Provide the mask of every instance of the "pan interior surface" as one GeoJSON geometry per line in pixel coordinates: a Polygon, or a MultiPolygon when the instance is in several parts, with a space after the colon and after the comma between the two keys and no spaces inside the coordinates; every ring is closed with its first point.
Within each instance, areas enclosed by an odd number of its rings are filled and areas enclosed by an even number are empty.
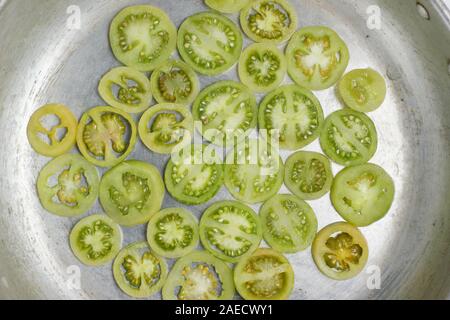
{"type": "MultiPolygon", "coordinates": [[[[415,0],[396,1],[380,0],[371,1],[291,0],[299,15],[299,26],[324,25],[335,29],[348,44],[351,55],[349,70],[369,67],[379,71],[388,81],[388,96],[382,108],[370,114],[379,131],[379,149],[371,162],[383,166],[394,179],[396,186],[396,199],[387,217],[372,226],[361,229],[369,243],[370,255],[367,267],[357,278],[342,282],[332,281],[321,275],[314,264],[309,250],[288,257],[297,275],[293,299],[414,299],[448,298],[450,294],[450,208],[450,14],[443,1],[423,1],[423,8],[418,11],[415,0]]],[[[86,1],[52,0],[42,1],[4,0],[0,2],[0,71],[2,78],[0,89],[0,139],[2,143],[0,185],[0,298],[55,299],[127,299],[115,284],[110,265],[99,268],[83,267],[71,253],[68,240],[70,229],[82,218],[66,219],[53,216],[43,210],[36,195],[35,184],[39,171],[49,160],[34,153],[27,141],[26,130],[28,119],[39,106],[49,103],[67,104],[79,118],[89,108],[105,104],[98,95],[96,89],[101,76],[114,66],[120,66],[109,49],[108,34],[109,23],[118,11],[128,5],[149,3],[165,10],[178,27],[187,16],[207,9],[202,0],[86,1]]],[[[327,197],[310,203],[317,214],[320,228],[341,219],[327,197]]],[[[169,157],[154,154],[139,143],[130,158],[151,162],[162,171],[169,157]]],[[[316,93],[327,115],[343,107],[334,89],[316,93]]],[[[145,240],[145,226],[124,229],[125,244],[145,240]]],[[[237,78],[236,67],[217,78],[201,77],[202,87],[219,80],[237,78]]],[[[223,189],[217,197],[205,205],[189,208],[198,216],[217,199],[231,199],[230,194],[223,189]]],[[[182,206],[167,195],[163,208],[182,206]]],[[[89,214],[103,212],[98,202],[89,214]]],[[[320,151],[318,141],[305,150],[320,151]]],[[[337,165],[333,167],[335,175],[340,169],[337,165]]],[[[238,15],[230,15],[236,23],[238,15]]]]}

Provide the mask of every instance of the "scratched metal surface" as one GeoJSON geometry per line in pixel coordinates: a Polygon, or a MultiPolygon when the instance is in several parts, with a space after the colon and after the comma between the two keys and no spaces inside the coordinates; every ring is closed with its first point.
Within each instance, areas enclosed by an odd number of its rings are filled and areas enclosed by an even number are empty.
{"type": "MultiPolygon", "coordinates": [[[[380,146],[373,162],[382,165],[395,179],[397,189],[396,200],[388,216],[378,223],[362,230],[370,244],[369,271],[376,265],[381,269],[381,290],[370,290],[367,285],[369,275],[366,270],[358,278],[344,282],[334,282],[321,275],[314,266],[309,250],[288,256],[296,271],[296,283],[292,299],[353,299],[448,298],[450,291],[450,224],[450,72],[448,64],[450,57],[450,14],[442,1],[423,1],[430,14],[430,20],[423,19],[417,12],[415,0],[390,1],[386,0],[358,1],[290,0],[298,10],[301,26],[321,24],[330,26],[337,30],[348,43],[352,56],[349,68],[370,66],[382,72],[388,80],[389,92],[384,106],[372,115],[379,131],[380,146]],[[372,3],[381,7],[382,25],[381,30],[370,30],[367,26],[367,9],[372,3]]],[[[150,3],[166,10],[177,26],[189,15],[206,9],[201,0],[95,1],[80,0],[76,1],[82,12],[81,30],[66,29],[67,8],[75,2],[70,0],[2,0],[0,4],[0,138],[1,143],[0,171],[0,298],[57,299],[127,299],[115,285],[110,266],[94,269],[83,267],[71,253],[68,243],[69,231],[78,219],[63,219],[48,214],[41,208],[35,192],[35,183],[38,173],[48,160],[35,154],[26,142],[26,123],[36,107],[49,102],[59,102],[69,105],[78,116],[91,107],[104,104],[95,91],[99,77],[118,63],[109,51],[107,33],[109,21],[124,6],[140,3],[150,3]],[[69,284],[74,265],[81,268],[81,287],[77,289],[69,284]]],[[[326,198],[311,203],[317,214],[321,228],[340,219],[326,198]]],[[[131,158],[143,159],[163,168],[168,157],[152,154],[139,143],[131,158]]],[[[317,94],[327,115],[341,107],[332,89],[317,94]]],[[[125,244],[145,239],[145,227],[125,229],[125,244]]],[[[220,79],[237,79],[236,67],[218,78],[200,78],[203,86],[220,79]]],[[[181,206],[167,195],[164,207],[181,206]]],[[[210,203],[190,209],[199,216],[210,203]]],[[[214,201],[232,197],[223,189],[214,201]]],[[[317,141],[307,150],[320,150],[317,141]]],[[[97,204],[89,213],[102,212],[97,204]]]]}

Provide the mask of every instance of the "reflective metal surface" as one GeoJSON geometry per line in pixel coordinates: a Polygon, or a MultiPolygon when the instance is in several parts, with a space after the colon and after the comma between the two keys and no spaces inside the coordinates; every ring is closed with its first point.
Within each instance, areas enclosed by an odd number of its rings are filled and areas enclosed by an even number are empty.
{"type": "MultiPolygon", "coordinates": [[[[296,270],[296,284],[292,299],[317,299],[448,298],[450,291],[450,72],[450,14],[442,1],[422,1],[429,15],[417,11],[415,0],[390,1],[386,0],[359,1],[289,0],[297,7],[301,26],[322,24],[336,29],[348,43],[352,55],[349,68],[370,67],[380,70],[388,80],[389,93],[384,107],[371,114],[379,130],[380,146],[373,162],[382,165],[395,179],[397,189],[396,200],[388,216],[377,224],[362,230],[368,239],[370,247],[370,258],[366,270],[356,279],[343,282],[331,281],[320,274],[314,266],[309,250],[288,257],[296,270]],[[380,29],[373,29],[373,16],[379,6],[381,17],[380,29]],[[381,276],[380,289],[374,289],[375,282],[378,270],[381,276]]],[[[107,32],[109,23],[117,11],[125,6],[138,3],[151,3],[165,9],[178,26],[185,17],[206,8],[200,0],[151,0],[147,1],[73,0],[2,0],[0,4],[0,137],[1,144],[0,171],[0,298],[63,299],[119,299],[126,298],[114,284],[110,265],[96,269],[83,267],[71,253],[68,242],[69,231],[78,219],[64,219],[50,215],[42,209],[36,196],[35,183],[39,171],[48,160],[35,154],[27,143],[26,128],[29,117],[41,104],[59,102],[70,106],[78,116],[91,107],[104,104],[97,95],[96,88],[101,75],[118,64],[109,50],[107,32]],[[81,10],[81,29],[70,30],[67,25],[77,8],[81,10]]],[[[341,219],[331,206],[328,198],[311,203],[318,216],[320,227],[341,219]]],[[[153,154],[139,144],[131,158],[144,159],[163,168],[168,158],[153,154]]],[[[333,90],[317,93],[327,114],[342,107],[333,90]]],[[[125,229],[126,243],[145,239],[145,227],[125,229]]],[[[202,85],[221,79],[237,78],[235,69],[216,79],[202,77],[202,85]]],[[[165,207],[180,205],[166,196],[165,207]]],[[[199,216],[208,205],[191,208],[199,216]]],[[[223,189],[217,199],[231,197],[223,189]]],[[[320,150],[317,142],[307,150],[320,150]]],[[[90,213],[101,212],[99,204],[90,213]]]]}

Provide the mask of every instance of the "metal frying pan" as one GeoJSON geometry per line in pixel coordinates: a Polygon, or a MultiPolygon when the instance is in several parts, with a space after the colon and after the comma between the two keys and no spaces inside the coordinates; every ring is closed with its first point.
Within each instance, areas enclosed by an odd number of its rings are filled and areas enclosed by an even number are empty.
{"type": "MultiPolygon", "coordinates": [[[[362,230],[370,244],[370,259],[366,269],[357,279],[341,282],[330,281],[318,272],[308,251],[289,256],[296,272],[296,284],[292,299],[391,299],[450,298],[450,80],[450,6],[442,0],[424,0],[420,5],[414,0],[357,0],[289,0],[297,7],[301,26],[321,24],[335,28],[347,42],[352,55],[349,68],[370,67],[380,71],[388,81],[389,92],[384,107],[371,114],[379,130],[380,146],[373,162],[383,166],[395,179],[397,191],[395,202],[388,216],[377,224],[362,230]]],[[[68,233],[77,220],[54,217],[43,210],[36,195],[35,184],[37,174],[48,160],[35,154],[27,143],[26,128],[29,117],[39,106],[51,102],[59,102],[70,106],[78,116],[91,107],[104,104],[96,93],[97,82],[104,73],[117,64],[109,49],[107,30],[112,17],[124,6],[140,3],[149,3],[163,8],[178,26],[189,15],[206,9],[201,0],[130,0],[124,1],[102,0],[45,0],[39,1],[17,0],[0,0],[0,187],[0,298],[57,299],[119,299],[126,298],[115,285],[110,265],[95,270],[81,266],[69,250],[68,233]],[[69,22],[79,8],[81,15],[80,29],[69,22]]],[[[310,203],[317,213],[320,227],[341,219],[326,199],[310,203]]],[[[139,144],[131,157],[151,162],[162,169],[168,158],[153,154],[139,144]]],[[[341,108],[333,90],[317,93],[327,114],[341,108]]],[[[145,227],[125,229],[126,243],[144,240],[145,227]]],[[[164,207],[181,206],[167,196],[164,207]]],[[[237,79],[236,69],[219,78],[237,79]]],[[[198,215],[210,204],[191,208],[198,215]]],[[[216,199],[231,198],[223,189],[216,199]]],[[[202,77],[202,85],[219,80],[202,77]]],[[[308,150],[320,150],[317,142],[308,150]]],[[[99,204],[90,213],[101,212],[99,204]]]]}

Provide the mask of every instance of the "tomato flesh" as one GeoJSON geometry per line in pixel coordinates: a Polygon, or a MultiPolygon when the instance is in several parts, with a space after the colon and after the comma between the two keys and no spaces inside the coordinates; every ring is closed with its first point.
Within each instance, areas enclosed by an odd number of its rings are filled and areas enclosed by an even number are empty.
{"type": "Polygon", "coordinates": [[[338,212],[345,220],[354,225],[360,227],[364,227],[372,224],[383,218],[388,212],[394,200],[395,188],[393,180],[383,168],[373,164],[367,164],[359,166],[350,167],[341,171],[336,177],[331,190],[331,198],[333,205],[338,212]]]}
{"type": "Polygon", "coordinates": [[[178,260],[175,264],[162,291],[163,299],[166,300],[230,300],[234,297],[235,291],[232,275],[232,271],[227,264],[209,254],[205,251],[195,251],[190,254],[178,260]]]}
{"type": "Polygon", "coordinates": [[[205,0],[205,4],[211,8],[220,12],[229,14],[238,12],[239,11],[247,5],[251,0],[205,0]]]}
{"type": "Polygon", "coordinates": [[[42,107],[33,114],[27,127],[27,136],[30,144],[35,151],[41,155],[54,158],[59,156],[67,152],[74,147],[76,140],[76,135],[78,123],[74,115],[66,106],[59,104],[50,104],[42,107]],[[58,123],[50,128],[44,125],[45,117],[54,116],[58,118],[58,123]],[[62,137],[58,136],[60,132],[64,132],[62,137]]]}
{"type": "Polygon", "coordinates": [[[298,85],[311,90],[325,90],[337,83],[344,73],[349,63],[349,50],[345,43],[336,32],[326,27],[307,27],[299,30],[292,37],[286,50],[286,54],[288,63],[288,72],[291,77],[298,85]]]}
{"type": "Polygon", "coordinates": [[[258,216],[251,208],[236,201],[223,201],[215,204],[206,210],[200,222],[200,237],[203,245],[209,252],[218,258],[227,262],[234,263],[251,254],[258,248],[262,238],[262,227],[258,216]]]}
{"type": "Polygon", "coordinates": [[[320,231],[314,240],[312,248],[312,253],[314,261],[320,271],[326,276],[335,280],[347,280],[356,277],[364,268],[367,262],[369,253],[367,242],[364,236],[356,227],[344,222],[340,222],[329,225],[320,231]]]}
{"type": "Polygon", "coordinates": [[[237,265],[234,271],[234,279],[236,288],[241,296],[246,300],[285,300],[289,298],[294,286],[294,272],[290,263],[283,255],[271,249],[258,249],[254,254],[241,260],[237,265]]]}
{"type": "Polygon", "coordinates": [[[153,216],[149,223],[147,231],[147,238],[151,248],[159,255],[168,258],[179,258],[188,254],[194,250],[199,243],[198,220],[192,213],[185,209],[177,208],[170,208],[161,211],[153,216]]]}

